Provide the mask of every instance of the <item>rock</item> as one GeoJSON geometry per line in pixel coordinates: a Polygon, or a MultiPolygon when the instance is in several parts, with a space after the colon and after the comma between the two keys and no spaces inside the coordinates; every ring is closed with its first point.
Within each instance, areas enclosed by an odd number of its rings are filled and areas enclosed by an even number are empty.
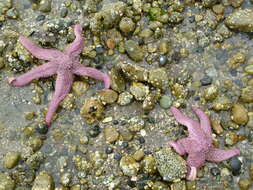
{"type": "Polygon", "coordinates": [[[127,34],[134,31],[135,27],[135,24],[132,19],[127,17],[123,17],[120,22],[119,25],[120,30],[124,33],[127,34]]]}
{"type": "Polygon", "coordinates": [[[240,98],[242,102],[247,103],[252,103],[253,101],[253,86],[248,86],[244,88],[241,90],[241,93],[240,98]]]}
{"type": "Polygon", "coordinates": [[[253,10],[251,9],[237,9],[227,17],[225,21],[226,24],[229,28],[238,30],[242,32],[253,32],[253,26],[252,22],[253,16],[253,10]]]}
{"type": "Polygon", "coordinates": [[[184,159],[177,154],[170,149],[172,148],[164,148],[157,152],[156,152],[154,156],[156,161],[156,165],[158,170],[160,174],[163,178],[163,180],[170,182],[175,182],[183,178],[185,178],[187,170],[186,163],[184,159]]]}
{"type": "Polygon", "coordinates": [[[172,184],[171,184],[170,188],[171,186],[171,190],[186,190],[186,182],[183,180],[176,182],[172,184]]]}
{"type": "Polygon", "coordinates": [[[118,140],[119,134],[115,127],[113,126],[107,126],[104,131],[104,135],[105,135],[106,142],[111,143],[113,143],[118,140]]]}
{"type": "Polygon", "coordinates": [[[238,175],[240,174],[240,169],[241,171],[242,162],[237,158],[239,157],[232,157],[229,162],[232,172],[232,174],[237,176],[238,175]]]}
{"type": "Polygon", "coordinates": [[[227,63],[230,68],[236,68],[240,66],[240,65],[245,63],[246,58],[245,53],[238,51],[240,52],[238,52],[231,56],[232,57],[228,59],[227,63]]]}
{"type": "Polygon", "coordinates": [[[206,7],[210,7],[219,1],[217,0],[202,0],[203,5],[206,7]]]}
{"type": "Polygon", "coordinates": [[[125,175],[132,177],[130,176],[136,176],[140,168],[140,164],[139,163],[135,161],[135,159],[130,156],[123,156],[120,161],[120,167],[122,171],[124,174],[125,175]]]}
{"type": "Polygon", "coordinates": [[[165,95],[161,96],[159,103],[160,105],[163,109],[167,109],[171,107],[172,103],[172,96],[170,95],[165,95]]]}
{"type": "Polygon", "coordinates": [[[37,152],[33,154],[26,160],[26,163],[30,168],[35,170],[39,169],[39,168],[41,164],[44,160],[45,158],[42,152],[37,152]]]}
{"type": "Polygon", "coordinates": [[[48,172],[44,171],[43,171],[39,173],[35,179],[34,182],[32,189],[33,190],[54,190],[55,186],[53,178],[48,172]]]}
{"type": "Polygon", "coordinates": [[[153,86],[161,89],[165,89],[168,85],[168,77],[167,72],[165,68],[158,68],[156,69],[152,69],[149,71],[149,75],[148,82],[152,84],[153,86]]]}
{"type": "Polygon", "coordinates": [[[51,6],[52,0],[41,0],[39,4],[39,10],[43,12],[50,12],[51,10],[51,6]]]}
{"type": "Polygon", "coordinates": [[[225,96],[220,96],[218,97],[214,100],[213,105],[212,104],[214,110],[218,111],[225,110],[229,110],[231,108],[232,104],[231,100],[227,97],[225,96]]]}
{"type": "Polygon", "coordinates": [[[92,168],[92,164],[90,162],[89,163],[85,157],[81,157],[80,155],[76,155],[74,156],[73,156],[72,160],[74,164],[76,169],[79,171],[85,172],[85,174],[89,172],[88,171],[92,168]]]}
{"type": "Polygon", "coordinates": [[[249,118],[248,117],[248,110],[241,104],[237,104],[233,105],[231,112],[231,118],[235,123],[239,125],[243,125],[247,124],[249,118]]]}
{"type": "Polygon", "coordinates": [[[240,189],[241,190],[251,190],[249,189],[252,183],[250,180],[251,179],[245,178],[240,178],[239,182],[238,180],[238,185],[240,189]]]}
{"type": "Polygon", "coordinates": [[[143,81],[147,81],[148,79],[148,70],[145,69],[141,67],[134,64],[129,63],[125,64],[123,63],[119,63],[119,65],[121,68],[124,74],[128,76],[131,80],[143,81]]]}
{"type": "Polygon", "coordinates": [[[157,172],[156,163],[154,157],[151,155],[146,155],[143,160],[142,162],[143,168],[144,173],[153,174],[157,172]]]}
{"type": "Polygon", "coordinates": [[[43,144],[43,142],[39,137],[31,136],[28,141],[28,146],[31,147],[34,152],[40,149],[43,144]]]}
{"type": "Polygon", "coordinates": [[[203,95],[206,101],[207,99],[207,101],[214,100],[218,95],[218,88],[217,86],[213,86],[213,85],[209,87],[204,90],[204,94],[203,95]]]}
{"type": "Polygon", "coordinates": [[[117,101],[118,97],[118,95],[115,91],[108,89],[107,90],[103,90],[99,92],[99,97],[102,102],[103,103],[107,104],[111,104],[117,101]]]}
{"type": "Polygon", "coordinates": [[[143,84],[144,83],[136,82],[132,82],[132,86],[131,84],[130,89],[131,94],[135,97],[136,100],[144,100],[145,98],[149,93],[149,87],[143,84]]]}
{"type": "Polygon", "coordinates": [[[137,161],[138,161],[142,160],[145,155],[143,150],[141,149],[139,150],[138,150],[134,153],[133,158],[137,161]]]}
{"type": "Polygon", "coordinates": [[[122,75],[122,71],[118,68],[116,67],[114,67],[110,70],[109,75],[110,73],[111,83],[111,88],[116,91],[120,93],[124,91],[126,87],[125,81],[122,75]]]}
{"type": "Polygon", "coordinates": [[[70,185],[70,184],[72,180],[72,174],[68,172],[66,172],[62,174],[60,179],[60,183],[64,186],[66,186],[70,185]]]}
{"type": "Polygon", "coordinates": [[[15,186],[15,183],[8,174],[1,171],[0,172],[0,190],[14,190],[15,186]]]}
{"type": "Polygon", "coordinates": [[[75,81],[72,86],[72,90],[75,95],[80,96],[86,93],[89,88],[89,84],[87,82],[79,81],[75,81]]]}
{"type": "Polygon", "coordinates": [[[144,56],[143,50],[141,48],[136,41],[131,40],[127,40],[125,43],[125,49],[127,53],[132,60],[137,61],[137,62],[142,60],[144,56]]]}
{"type": "Polygon", "coordinates": [[[233,131],[229,131],[229,133],[228,131],[225,137],[225,141],[226,145],[227,145],[231,146],[236,144],[237,143],[239,139],[237,133],[233,131]]]}
{"type": "Polygon", "coordinates": [[[124,92],[119,95],[117,103],[122,106],[123,106],[127,105],[131,103],[133,99],[133,95],[130,93],[126,91],[127,92],[124,92]]]}
{"type": "Polygon", "coordinates": [[[153,35],[153,31],[148,28],[143,29],[139,34],[139,38],[140,37],[145,39],[151,37],[153,35]]]}
{"type": "Polygon", "coordinates": [[[80,113],[82,117],[86,120],[86,122],[90,124],[93,123],[98,120],[102,119],[104,116],[104,107],[100,100],[99,100],[95,98],[88,98],[90,99],[86,99],[82,107],[81,108],[80,113]]]}
{"type": "Polygon", "coordinates": [[[128,121],[128,129],[132,132],[138,132],[142,129],[144,128],[145,124],[144,120],[140,117],[139,116],[135,116],[133,117],[129,120],[128,121]]]}
{"type": "Polygon", "coordinates": [[[20,158],[20,153],[16,152],[9,152],[5,155],[4,160],[4,167],[8,169],[14,168],[17,164],[20,158]]]}
{"type": "Polygon", "coordinates": [[[231,5],[236,8],[240,7],[244,1],[245,0],[230,0],[231,5]]]}
{"type": "Polygon", "coordinates": [[[67,96],[60,102],[60,106],[65,109],[68,110],[70,110],[74,108],[75,106],[75,96],[71,93],[67,94],[67,96]]]}
{"type": "Polygon", "coordinates": [[[253,163],[251,163],[249,174],[249,175],[252,181],[253,179],[253,163]]]}
{"type": "Polygon", "coordinates": [[[224,131],[220,123],[220,120],[216,119],[217,120],[211,120],[211,125],[213,130],[216,134],[221,135],[223,132],[224,131]]]}
{"type": "Polygon", "coordinates": [[[143,102],[142,108],[144,109],[142,110],[152,110],[155,106],[155,105],[160,97],[161,95],[160,90],[153,90],[155,91],[151,91],[145,98],[143,102]]]}

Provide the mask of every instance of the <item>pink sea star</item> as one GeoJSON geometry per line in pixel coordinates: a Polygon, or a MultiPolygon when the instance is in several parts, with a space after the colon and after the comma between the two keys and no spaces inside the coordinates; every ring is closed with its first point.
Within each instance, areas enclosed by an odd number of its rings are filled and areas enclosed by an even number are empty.
{"type": "Polygon", "coordinates": [[[176,119],[179,123],[186,126],[189,132],[189,136],[185,138],[180,139],[176,141],[172,141],[168,142],[168,145],[174,148],[175,151],[181,155],[188,154],[187,163],[188,169],[187,180],[195,180],[197,173],[197,169],[204,165],[204,161],[221,162],[241,153],[238,149],[232,149],[224,150],[215,148],[212,144],[212,133],[211,128],[210,121],[206,114],[200,109],[195,106],[191,106],[193,110],[199,118],[200,122],[191,119],[183,115],[177,108],[173,107],[172,106],[171,111],[176,119]]]}
{"type": "Polygon", "coordinates": [[[74,26],[74,31],[76,38],[63,52],[55,49],[47,49],[41,48],[36,45],[23,36],[19,37],[19,40],[24,47],[35,57],[40,59],[47,60],[48,62],[40,66],[34,68],[30,71],[16,78],[9,78],[8,81],[11,85],[16,86],[22,86],[26,85],[35,79],[46,77],[57,74],[57,76],[55,88],[55,92],[51,101],[49,105],[48,111],[46,115],[46,122],[47,126],[50,126],[53,115],[57,109],[59,104],[71,90],[71,86],[74,78],[73,74],[91,77],[99,80],[104,81],[104,89],[108,89],[110,86],[110,79],[108,75],[101,72],[96,69],[89,67],[84,66],[78,61],[79,55],[84,47],[83,39],[82,34],[82,26],[78,24],[74,26]]]}

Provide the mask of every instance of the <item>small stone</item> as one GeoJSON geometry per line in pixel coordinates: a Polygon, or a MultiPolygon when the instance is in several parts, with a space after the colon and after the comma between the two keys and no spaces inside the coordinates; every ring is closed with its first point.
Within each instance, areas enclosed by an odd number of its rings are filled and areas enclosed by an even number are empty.
{"type": "Polygon", "coordinates": [[[144,128],[145,124],[144,120],[140,117],[139,116],[135,116],[133,117],[129,120],[128,121],[128,129],[132,132],[138,132],[142,129],[144,128]]]}
{"type": "Polygon", "coordinates": [[[162,66],[166,65],[166,64],[168,61],[167,57],[165,56],[160,56],[159,59],[159,64],[162,66]]]}
{"type": "Polygon", "coordinates": [[[105,154],[109,154],[113,153],[113,148],[111,147],[107,147],[105,151],[107,153],[105,154]]]}
{"type": "Polygon", "coordinates": [[[126,84],[124,79],[122,75],[122,71],[118,68],[114,67],[110,70],[109,75],[110,73],[111,83],[111,88],[116,91],[120,93],[124,91],[126,87],[126,84]]]}
{"type": "Polygon", "coordinates": [[[218,87],[217,86],[213,86],[213,85],[205,89],[204,94],[204,96],[205,100],[210,101],[215,99],[218,95],[218,87]]]}
{"type": "Polygon", "coordinates": [[[226,144],[231,146],[236,144],[237,143],[239,139],[238,140],[238,136],[234,131],[230,131],[226,134],[225,138],[225,142],[226,144]]]}
{"type": "MultiPolygon", "coordinates": [[[[164,55],[168,53],[168,51],[169,53],[171,49],[171,45],[169,41],[167,40],[163,40],[159,45],[159,52],[164,55]]],[[[167,57],[165,56],[160,56],[163,57],[167,57]]]]}
{"type": "Polygon", "coordinates": [[[225,9],[225,7],[221,4],[216,4],[218,5],[214,5],[212,8],[213,12],[217,14],[223,14],[225,9]]]}
{"type": "Polygon", "coordinates": [[[9,152],[5,155],[4,160],[4,167],[8,169],[10,169],[14,168],[17,164],[20,158],[20,153],[16,152],[9,152]]]}
{"type": "Polygon", "coordinates": [[[127,17],[123,17],[120,22],[119,25],[119,27],[122,32],[127,34],[134,31],[135,27],[135,24],[132,19],[127,17]]]}
{"type": "Polygon", "coordinates": [[[114,159],[118,161],[120,161],[122,157],[122,155],[118,153],[115,153],[114,155],[114,159]]]}
{"type": "Polygon", "coordinates": [[[38,137],[31,136],[28,141],[28,146],[32,148],[34,152],[35,151],[36,151],[40,149],[43,144],[43,141],[38,137]]]}
{"type": "Polygon", "coordinates": [[[136,41],[130,40],[129,40],[125,42],[125,47],[126,51],[132,60],[133,59],[135,61],[141,61],[143,59],[144,55],[144,54],[141,48],[136,41]]]}
{"type": "Polygon", "coordinates": [[[203,5],[206,7],[210,7],[216,3],[217,3],[218,0],[202,0],[203,5]]]}
{"type": "Polygon", "coordinates": [[[245,53],[238,51],[240,52],[238,52],[233,55],[232,56],[232,57],[228,59],[227,64],[228,64],[230,68],[236,68],[242,64],[244,64],[246,59],[245,53]]]}
{"type": "Polygon", "coordinates": [[[114,40],[110,38],[106,40],[106,44],[109,49],[114,49],[116,44],[114,40]]]}
{"type": "Polygon", "coordinates": [[[106,104],[111,104],[117,101],[118,97],[118,95],[115,91],[108,89],[107,90],[103,90],[99,92],[99,97],[102,102],[106,104]]]}
{"type": "Polygon", "coordinates": [[[67,186],[70,185],[71,181],[72,181],[72,177],[71,173],[67,172],[66,172],[61,175],[60,181],[63,186],[67,186]]]}
{"type": "Polygon", "coordinates": [[[13,179],[12,181],[12,179],[8,174],[1,171],[0,172],[0,190],[14,190],[15,186],[15,183],[13,179]]]}
{"type": "Polygon", "coordinates": [[[144,100],[147,95],[148,95],[149,91],[149,87],[143,84],[144,83],[136,82],[132,82],[132,86],[131,84],[130,89],[131,94],[135,97],[136,100],[144,100]]]}
{"type": "Polygon", "coordinates": [[[232,172],[232,174],[236,176],[240,174],[241,167],[242,163],[238,158],[239,157],[232,157],[229,162],[232,172]]]}
{"type": "Polygon", "coordinates": [[[137,64],[125,63],[127,64],[121,63],[119,63],[119,65],[121,68],[124,74],[130,78],[132,80],[143,81],[147,81],[148,79],[148,75],[149,73],[147,69],[141,67],[136,65],[137,64]]]}
{"type": "Polygon", "coordinates": [[[126,91],[127,92],[124,92],[119,95],[117,103],[122,106],[124,106],[130,104],[133,100],[133,95],[130,93],[126,91]]]}
{"type": "Polygon", "coordinates": [[[70,110],[74,108],[75,106],[75,97],[72,93],[68,93],[70,94],[66,94],[68,95],[61,101],[60,106],[65,109],[68,110],[70,110]]]}
{"type": "Polygon", "coordinates": [[[40,166],[44,160],[45,158],[42,152],[37,152],[33,154],[26,160],[26,163],[30,168],[34,170],[38,170],[40,166]]]}
{"type": "Polygon", "coordinates": [[[226,24],[229,28],[238,30],[242,32],[253,32],[253,27],[252,23],[253,15],[253,10],[251,9],[237,9],[226,18],[225,22],[226,24]]]}
{"type": "Polygon", "coordinates": [[[208,76],[206,76],[200,80],[202,86],[205,86],[213,84],[212,83],[212,78],[208,76]]]}
{"type": "Polygon", "coordinates": [[[89,84],[87,82],[79,81],[75,81],[72,86],[72,90],[75,95],[80,96],[86,93],[89,88],[89,84]]]}
{"type": "Polygon", "coordinates": [[[243,125],[247,124],[249,118],[248,117],[248,110],[241,104],[234,104],[231,111],[231,118],[235,123],[239,125],[243,125]]]}
{"type": "Polygon", "coordinates": [[[220,169],[217,167],[213,167],[212,169],[211,167],[211,172],[213,176],[217,176],[220,175],[220,169]]]}
{"type": "Polygon", "coordinates": [[[211,125],[213,130],[216,134],[221,135],[224,131],[220,123],[220,120],[216,120],[218,119],[214,120],[211,120],[211,125]]]}
{"type": "Polygon", "coordinates": [[[133,158],[137,161],[138,161],[142,160],[145,155],[143,150],[141,149],[139,150],[138,150],[133,154],[133,158]]]}
{"type": "Polygon", "coordinates": [[[171,148],[164,148],[157,152],[156,152],[154,156],[156,161],[158,171],[163,178],[163,180],[171,182],[175,182],[183,178],[185,178],[187,170],[186,163],[184,159],[180,156],[171,150],[171,148]]]}
{"type": "Polygon", "coordinates": [[[160,105],[163,109],[167,109],[171,107],[172,103],[172,96],[168,95],[165,95],[161,96],[159,103],[160,105]]]}
{"type": "Polygon", "coordinates": [[[174,183],[170,186],[171,188],[171,190],[186,190],[186,184],[184,180],[182,180],[174,183]]]}
{"type": "Polygon", "coordinates": [[[152,110],[154,108],[161,95],[160,90],[153,90],[155,91],[151,91],[145,98],[143,102],[142,108],[144,109],[142,110],[147,110],[145,111],[152,110]]]}
{"type": "Polygon", "coordinates": [[[52,0],[41,0],[39,4],[39,10],[43,12],[50,12],[51,10],[51,6],[52,0]]]}
{"type": "Polygon", "coordinates": [[[156,163],[156,162],[153,156],[151,155],[147,155],[143,158],[142,162],[143,168],[144,173],[151,174],[153,174],[157,172],[156,163]]]}
{"type": "Polygon", "coordinates": [[[48,130],[48,127],[43,123],[39,123],[38,125],[37,123],[36,129],[38,133],[43,134],[47,134],[48,130]]]}
{"type": "Polygon", "coordinates": [[[113,126],[109,126],[107,127],[106,127],[104,132],[105,136],[106,142],[111,143],[113,143],[118,140],[119,134],[115,127],[113,126]]]}
{"type": "Polygon", "coordinates": [[[152,84],[153,86],[161,89],[165,89],[168,85],[168,77],[167,72],[165,68],[158,68],[156,69],[152,69],[149,71],[149,75],[148,82],[152,84]]]}
{"type": "Polygon", "coordinates": [[[37,177],[36,177],[33,185],[32,190],[54,190],[55,186],[53,179],[53,178],[48,172],[44,171],[43,171],[39,173],[37,177]]]}
{"type": "Polygon", "coordinates": [[[232,105],[232,103],[230,99],[228,97],[224,96],[220,96],[216,98],[213,103],[213,109],[217,111],[225,110],[223,111],[225,111],[230,109],[232,105]]]}
{"type": "Polygon", "coordinates": [[[65,18],[66,17],[68,13],[68,9],[65,7],[63,7],[60,12],[60,16],[63,18],[65,18]]]}
{"type": "Polygon", "coordinates": [[[95,126],[91,128],[88,132],[91,138],[92,136],[93,138],[98,136],[99,135],[101,131],[99,126],[97,125],[95,125],[95,126]]]}
{"type": "Polygon", "coordinates": [[[120,163],[120,167],[122,171],[124,174],[125,175],[132,177],[130,176],[136,176],[140,168],[140,164],[139,163],[135,161],[135,159],[130,156],[125,156],[121,158],[120,163]]]}
{"type": "Polygon", "coordinates": [[[240,7],[244,1],[245,0],[230,0],[231,5],[236,8],[240,7]]]}
{"type": "Polygon", "coordinates": [[[88,98],[90,99],[86,99],[82,107],[81,108],[80,113],[82,117],[86,120],[86,122],[90,124],[93,123],[98,120],[102,119],[104,116],[104,107],[100,100],[99,100],[95,98],[88,98]]]}
{"type": "Polygon", "coordinates": [[[143,29],[139,34],[139,37],[144,38],[144,39],[147,38],[151,37],[153,35],[153,31],[148,28],[143,29]]]}
{"type": "Polygon", "coordinates": [[[33,120],[35,116],[35,112],[26,112],[25,115],[25,119],[31,121],[29,120],[33,120]]]}
{"type": "Polygon", "coordinates": [[[251,64],[252,65],[247,65],[244,69],[245,72],[249,74],[253,74],[253,65],[251,64]]]}
{"type": "Polygon", "coordinates": [[[253,101],[253,86],[248,86],[246,87],[241,90],[241,94],[240,99],[243,101],[241,102],[248,103],[252,103],[253,101]]]}
{"type": "Polygon", "coordinates": [[[252,183],[250,180],[251,179],[245,178],[240,178],[239,182],[238,183],[240,190],[249,190],[250,187],[252,183]]]}

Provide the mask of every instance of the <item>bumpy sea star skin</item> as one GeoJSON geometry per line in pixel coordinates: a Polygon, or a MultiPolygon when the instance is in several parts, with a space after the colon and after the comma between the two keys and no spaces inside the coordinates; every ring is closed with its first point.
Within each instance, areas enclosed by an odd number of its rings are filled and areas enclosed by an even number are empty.
{"type": "Polygon", "coordinates": [[[8,80],[11,85],[16,86],[22,86],[26,85],[35,79],[41,78],[48,77],[57,73],[57,77],[55,87],[55,92],[51,101],[49,105],[48,111],[46,117],[46,124],[50,127],[52,118],[59,104],[65,97],[69,92],[74,78],[73,74],[91,77],[104,82],[104,89],[108,89],[110,86],[110,78],[107,74],[103,73],[96,69],[89,67],[84,66],[78,61],[79,55],[84,47],[82,33],[81,35],[82,29],[81,25],[78,24],[74,26],[74,31],[76,38],[63,52],[55,49],[47,49],[41,48],[34,44],[26,38],[21,36],[19,40],[24,47],[35,57],[39,59],[47,60],[48,62],[40,66],[34,68],[30,71],[16,78],[9,78],[8,80]]]}
{"type": "Polygon", "coordinates": [[[187,163],[188,169],[187,180],[195,180],[197,175],[197,169],[204,165],[204,161],[221,162],[241,153],[238,149],[231,149],[225,150],[214,148],[212,144],[212,134],[210,121],[206,114],[200,109],[195,106],[191,106],[193,110],[199,118],[200,122],[195,121],[185,116],[175,107],[171,107],[171,111],[176,119],[179,123],[186,126],[189,132],[189,136],[185,138],[180,139],[176,141],[172,141],[168,142],[168,145],[174,148],[175,151],[181,155],[188,154],[187,163]]]}

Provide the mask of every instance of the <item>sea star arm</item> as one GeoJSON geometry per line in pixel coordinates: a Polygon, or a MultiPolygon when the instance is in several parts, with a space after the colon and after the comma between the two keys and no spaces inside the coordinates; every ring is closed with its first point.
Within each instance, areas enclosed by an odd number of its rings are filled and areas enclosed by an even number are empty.
{"type": "Polygon", "coordinates": [[[67,54],[74,57],[79,55],[82,51],[84,47],[83,38],[81,32],[82,34],[82,26],[79,24],[78,24],[74,26],[74,32],[76,37],[74,41],[69,45],[65,51],[67,54]]]}
{"type": "Polygon", "coordinates": [[[38,66],[34,68],[30,71],[16,78],[9,78],[8,81],[11,85],[16,86],[23,86],[29,83],[33,80],[35,79],[47,77],[52,75],[56,73],[57,69],[57,65],[50,62],[49,62],[42,65],[38,66]]]}
{"type": "Polygon", "coordinates": [[[187,162],[188,167],[187,178],[189,180],[195,180],[197,176],[197,169],[201,167],[204,164],[205,160],[205,154],[201,152],[194,152],[196,153],[191,153],[188,155],[187,162]]]}
{"type": "Polygon", "coordinates": [[[94,68],[90,67],[86,67],[81,64],[82,63],[77,62],[76,64],[75,62],[74,69],[74,74],[84,76],[86,76],[97,79],[98,80],[100,80],[104,82],[104,89],[108,89],[110,86],[110,79],[109,75],[106,74],[94,68]]]}
{"type": "Polygon", "coordinates": [[[240,150],[238,149],[232,149],[224,150],[215,148],[211,148],[209,152],[207,153],[206,158],[207,161],[216,162],[220,162],[228,159],[236,155],[239,155],[240,154],[240,150]]]}
{"type": "Polygon", "coordinates": [[[51,121],[53,116],[56,111],[59,104],[66,96],[69,92],[70,91],[73,80],[73,76],[72,73],[67,70],[61,70],[57,72],[57,77],[56,81],[55,90],[53,97],[49,105],[48,111],[46,115],[46,122],[47,126],[49,126],[51,125],[51,121]]]}
{"type": "Polygon", "coordinates": [[[193,146],[194,148],[195,146],[195,150],[198,145],[197,142],[188,137],[187,138],[183,138],[176,141],[172,141],[168,142],[168,145],[174,149],[178,154],[183,155],[187,153],[191,152],[193,146]]]}
{"type": "Polygon", "coordinates": [[[192,106],[193,111],[194,111],[199,118],[200,122],[200,126],[204,131],[207,135],[207,136],[211,136],[211,134],[212,134],[210,121],[207,115],[200,109],[195,106],[192,106]]]}
{"type": "Polygon", "coordinates": [[[47,60],[49,61],[55,59],[55,58],[63,55],[63,53],[57,50],[53,49],[45,49],[40,47],[33,43],[28,39],[22,36],[18,38],[20,39],[19,40],[22,45],[35,57],[39,59],[47,60]]]}

